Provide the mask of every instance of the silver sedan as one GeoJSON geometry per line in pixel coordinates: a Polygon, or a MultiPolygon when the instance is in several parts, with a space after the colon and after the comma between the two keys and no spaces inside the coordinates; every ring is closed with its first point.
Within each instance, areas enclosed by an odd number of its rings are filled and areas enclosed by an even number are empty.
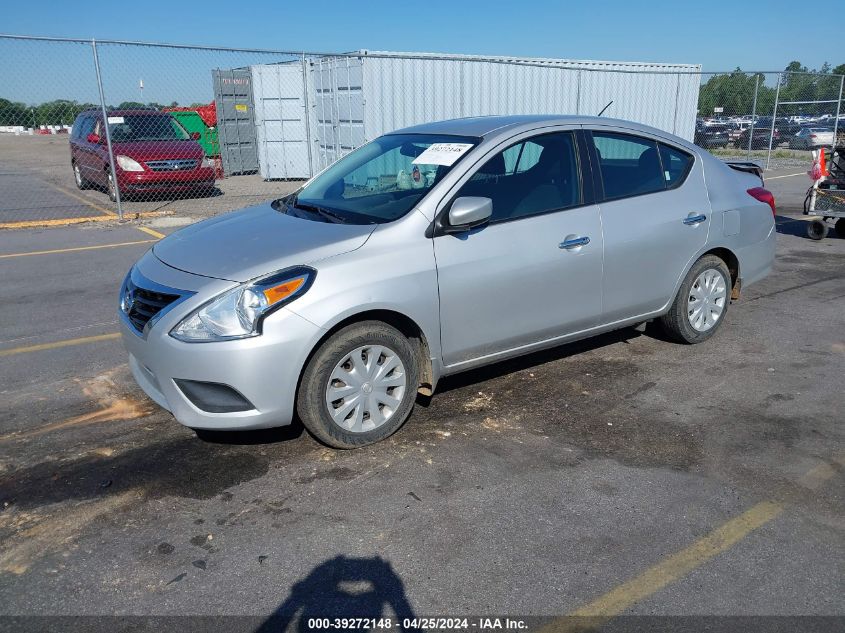
{"type": "Polygon", "coordinates": [[[674,340],[696,344],[714,336],[741,289],[769,274],[775,250],[774,200],[753,165],[726,165],[697,146],[662,131],[615,119],[563,116],[471,117],[422,125],[384,135],[340,159],[289,197],[194,224],[160,241],[133,266],[119,291],[122,332],[133,374],[147,394],[184,424],[195,429],[250,429],[287,425],[297,415],[313,435],[333,447],[353,448],[381,440],[396,431],[410,415],[417,393],[431,394],[443,376],[657,318],[674,340]]]}

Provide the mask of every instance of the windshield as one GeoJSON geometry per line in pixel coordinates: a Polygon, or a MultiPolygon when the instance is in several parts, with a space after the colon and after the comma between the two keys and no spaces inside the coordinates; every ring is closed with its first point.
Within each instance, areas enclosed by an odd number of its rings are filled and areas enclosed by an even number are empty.
{"type": "Polygon", "coordinates": [[[414,134],[397,134],[383,136],[345,156],[308,184],[291,202],[294,207],[327,212],[346,222],[357,223],[380,223],[392,221],[408,213],[478,142],[477,138],[448,135],[414,134]]]}
{"type": "Polygon", "coordinates": [[[108,116],[109,130],[113,142],[154,141],[188,140],[190,136],[180,124],[170,116],[153,114],[149,115],[139,114],[140,115],[108,116]]]}

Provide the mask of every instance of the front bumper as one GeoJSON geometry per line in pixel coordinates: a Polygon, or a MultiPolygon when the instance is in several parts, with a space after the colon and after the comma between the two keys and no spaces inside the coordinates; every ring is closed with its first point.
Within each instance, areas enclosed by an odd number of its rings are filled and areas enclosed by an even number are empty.
{"type": "Polygon", "coordinates": [[[215,173],[213,168],[199,168],[185,171],[166,171],[156,172],[148,170],[141,172],[126,172],[118,169],[118,182],[122,191],[133,192],[140,192],[144,191],[153,192],[184,192],[213,188],[215,181],[215,173]]]}
{"type": "Polygon", "coordinates": [[[265,319],[262,335],[242,340],[204,343],[186,343],[169,336],[169,331],[189,313],[215,295],[233,286],[232,282],[205,278],[168,267],[149,252],[136,265],[133,281],[142,286],[145,280],[192,294],[139,333],[120,310],[120,327],[131,370],[140,387],[158,404],[172,413],[178,422],[193,429],[242,430],[283,426],[292,422],[298,378],[310,351],[325,331],[284,307],[265,319]],[[214,412],[198,408],[176,382],[181,380],[226,385],[242,395],[252,408],[240,411],[214,412]]]}

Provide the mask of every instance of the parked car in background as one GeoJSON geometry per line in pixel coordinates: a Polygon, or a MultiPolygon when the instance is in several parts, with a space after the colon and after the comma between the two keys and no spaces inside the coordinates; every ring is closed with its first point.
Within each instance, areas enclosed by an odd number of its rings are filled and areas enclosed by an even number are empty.
{"type": "Polygon", "coordinates": [[[483,116],[424,124],[387,134],[349,153],[286,198],[193,224],[161,240],[131,268],[120,289],[118,314],[132,372],[142,389],[184,425],[198,429],[247,429],[289,425],[296,413],[311,433],[330,446],[352,448],[376,442],[395,432],[410,415],[418,392],[432,394],[440,377],[656,318],[675,341],[699,344],[715,334],[739,291],[769,274],[775,253],[774,197],[764,189],[758,167],[746,163],[730,166],[689,142],[660,130],[629,122],[594,116],[483,116]]]}
{"type": "Polygon", "coordinates": [[[694,140],[695,144],[706,149],[721,148],[727,147],[730,141],[729,134],[729,127],[725,125],[702,125],[698,124],[695,129],[694,140]]]}
{"type": "Polygon", "coordinates": [[[810,150],[825,146],[830,147],[833,143],[833,139],[834,131],[832,127],[802,127],[796,135],[789,137],[789,147],[793,149],[801,149],[810,150]]]}
{"type": "Polygon", "coordinates": [[[781,140],[787,140],[801,130],[802,125],[796,122],[791,121],[786,117],[778,117],[776,120],[776,128],[780,135],[781,140]]]}
{"type": "MultiPolygon", "coordinates": [[[[770,136],[772,135],[771,120],[767,126],[764,123],[762,127],[755,126],[753,131],[749,128],[742,132],[735,141],[736,148],[747,149],[749,146],[749,137],[751,140],[750,149],[764,149],[769,147],[770,136]]],[[[781,141],[779,129],[775,128],[773,134],[772,143],[772,147],[777,147],[781,141]]]]}
{"type": "Polygon", "coordinates": [[[184,193],[209,194],[214,188],[215,174],[213,162],[207,157],[197,141],[198,135],[191,135],[169,114],[151,110],[121,110],[109,112],[107,116],[117,174],[112,174],[106,139],[104,120],[99,110],[89,110],[79,114],[74,123],[69,141],[72,167],[77,187],[84,190],[93,187],[105,189],[112,200],[116,199],[116,185],[122,195],[135,196],[145,193],[184,193]]]}

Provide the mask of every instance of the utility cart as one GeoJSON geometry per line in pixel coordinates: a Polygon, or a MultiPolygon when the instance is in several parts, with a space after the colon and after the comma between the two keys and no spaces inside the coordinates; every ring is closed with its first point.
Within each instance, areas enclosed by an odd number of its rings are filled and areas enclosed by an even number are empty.
{"type": "Polygon", "coordinates": [[[805,199],[803,214],[815,217],[808,223],[807,234],[811,239],[820,240],[827,236],[828,230],[827,220],[835,220],[834,229],[839,237],[845,238],[845,139],[838,135],[838,143],[832,150],[822,149],[826,156],[827,172],[809,188],[805,199]]]}

